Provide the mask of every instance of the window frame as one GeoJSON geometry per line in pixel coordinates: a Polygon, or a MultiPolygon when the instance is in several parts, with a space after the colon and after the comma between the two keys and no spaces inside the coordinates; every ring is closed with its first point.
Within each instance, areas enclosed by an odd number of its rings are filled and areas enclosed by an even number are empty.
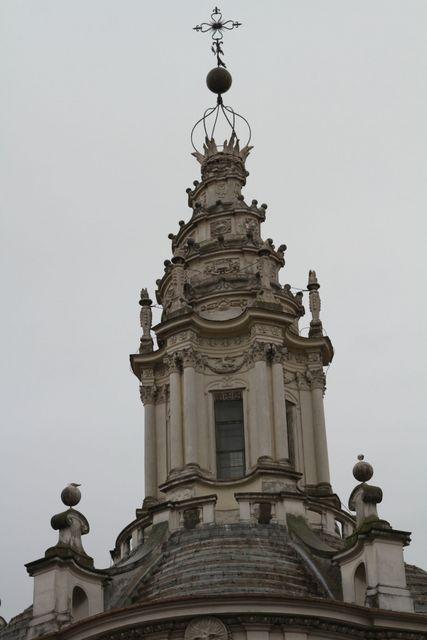
{"type": "Polygon", "coordinates": [[[233,388],[235,389],[215,390],[212,391],[212,406],[214,445],[214,461],[216,477],[219,481],[232,482],[245,477],[247,468],[247,443],[246,420],[246,415],[244,397],[244,390],[241,388],[233,388]],[[220,473],[219,458],[219,453],[227,453],[218,449],[218,425],[221,424],[217,419],[216,406],[216,402],[227,401],[233,401],[238,399],[241,404],[241,440],[242,448],[234,450],[242,453],[242,474],[236,477],[221,477],[220,473]]]}

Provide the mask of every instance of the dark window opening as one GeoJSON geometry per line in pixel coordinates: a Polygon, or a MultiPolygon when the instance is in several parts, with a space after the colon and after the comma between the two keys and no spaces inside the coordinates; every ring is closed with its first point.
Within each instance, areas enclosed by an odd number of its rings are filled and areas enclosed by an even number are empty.
{"type": "Polygon", "coordinates": [[[241,391],[227,391],[215,394],[214,399],[215,423],[217,474],[218,479],[233,479],[245,476],[245,451],[244,436],[243,403],[241,391]]]}
{"type": "Polygon", "coordinates": [[[292,465],[295,465],[295,405],[287,400],[286,401],[286,409],[287,431],[288,440],[289,456],[289,460],[292,465]]]}
{"type": "Polygon", "coordinates": [[[87,596],[84,590],[78,586],[73,588],[72,597],[72,616],[74,621],[80,620],[88,617],[89,613],[89,604],[87,596]]]}

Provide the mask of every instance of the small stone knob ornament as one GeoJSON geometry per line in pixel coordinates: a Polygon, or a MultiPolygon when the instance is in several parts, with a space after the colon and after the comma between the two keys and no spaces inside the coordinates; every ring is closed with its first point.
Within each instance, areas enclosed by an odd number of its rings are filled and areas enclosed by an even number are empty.
{"type": "Polygon", "coordinates": [[[364,460],[364,455],[360,454],[358,457],[358,462],[354,465],[353,470],[353,477],[360,482],[366,482],[372,478],[374,471],[372,465],[364,460]]]}
{"type": "Polygon", "coordinates": [[[64,504],[69,507],[73,507],[79,503],[81,499],[81,493],[78,487],[82,485],[75,483],[70,483],[62,490],[61,495],[61,499],[64,504]]]}

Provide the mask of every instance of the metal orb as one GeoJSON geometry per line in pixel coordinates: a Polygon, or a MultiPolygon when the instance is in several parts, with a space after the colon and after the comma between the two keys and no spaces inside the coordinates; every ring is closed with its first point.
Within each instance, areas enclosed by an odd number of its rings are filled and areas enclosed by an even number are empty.
{"type": "Polygon", "coordinates": [[[214,93],[219,95],[224,93],[230,89],[232,82],[232,77],[230,73],[225,69],[221,67],[214,67],[208,74],[206,78],[206,82],[209,89],[214,93]]]}
{"type": "Polygon", "coordinates": [[[358,455],[358,462],[354,465],[353,470],[353,477],[360,482],[366,482],[372,478],[374,471],[372,465],[365,461],[364,460],[364,455],[358,455]]]}
{"type": "Polygon", "coordinates": [[[61,495],[61,499],[63,503],[67,506],[72,507],[76,505],[80,502],[81,497],[81,493],[78,487],[81,485],[75,483],[71,483],[62,490],[61,495]]]}

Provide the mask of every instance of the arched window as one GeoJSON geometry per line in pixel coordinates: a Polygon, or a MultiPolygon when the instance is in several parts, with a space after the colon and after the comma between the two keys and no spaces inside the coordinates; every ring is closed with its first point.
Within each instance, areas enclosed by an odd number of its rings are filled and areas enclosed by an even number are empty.
{"type": "Polygon", "coordinates": [[[77,586],[73,588],[72,599],[72,616],[74,621],[80,620],[85,618],[89,616],[89,604],[87,596],[84,590],[81,587],[77,586]]]}
{"type": "Polygon", "coordinates": [[[357,568],[354,575],[354,584],[355,602],[360,605],[365,606],[367,585],[366,572],[364,563],[361,563],[357,568]]]}

